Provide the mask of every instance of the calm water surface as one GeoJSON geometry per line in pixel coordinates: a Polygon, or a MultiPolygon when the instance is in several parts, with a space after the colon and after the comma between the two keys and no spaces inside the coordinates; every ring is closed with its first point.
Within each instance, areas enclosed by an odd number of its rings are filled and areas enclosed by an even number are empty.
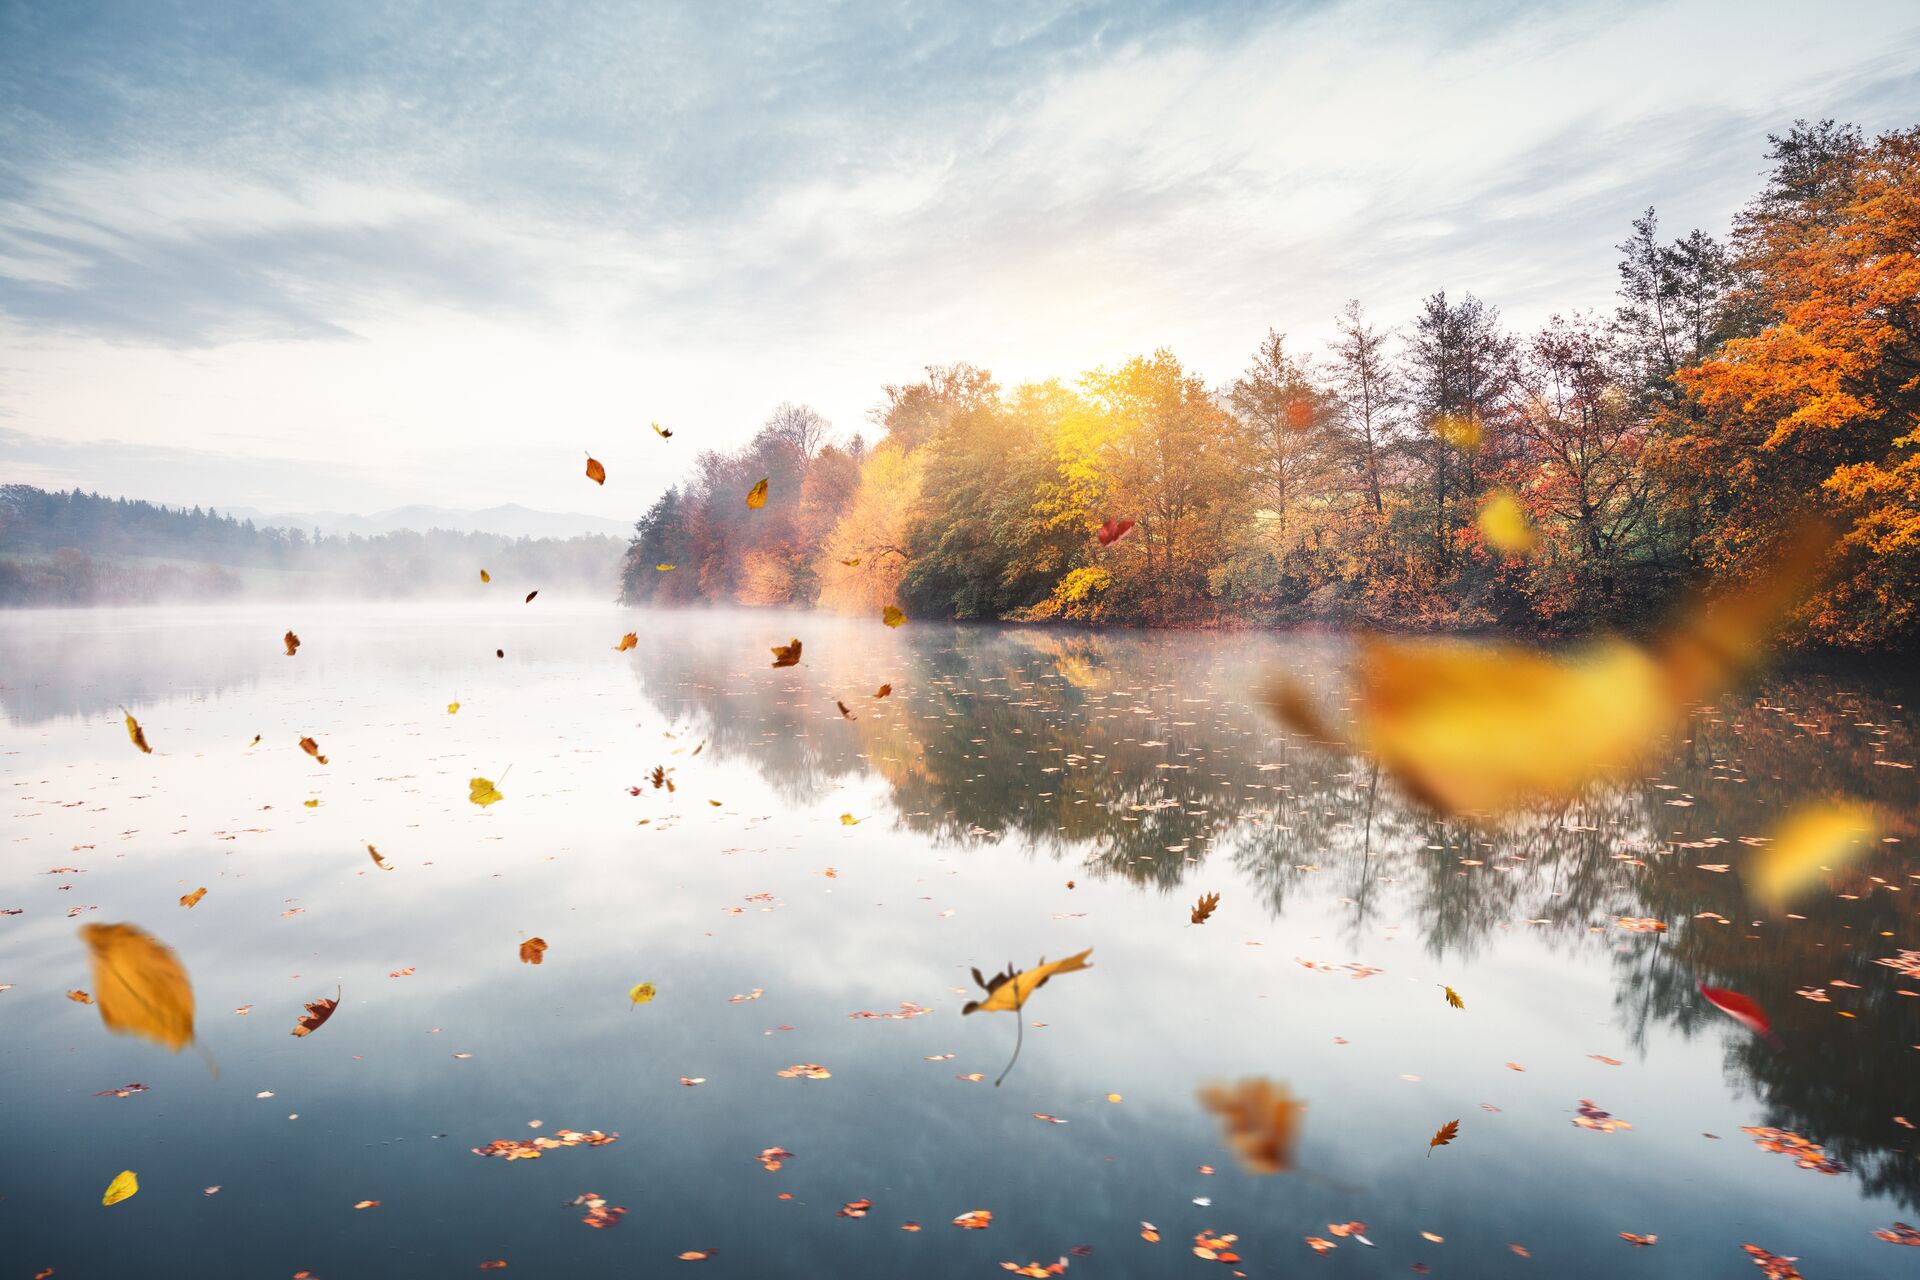
{"type": "Polygon", "coordinates": [[[1255,709],[1249,686],[1280,668],[1337,681],[1339,644],[1304,637],[1089,634],[739,614],[640,614],[514,598],[509,606],[17,613],[0,617],[0,778],[6,790],[0,914],[0,1276],[462,1277],[495,1260],[512,1276],[986,1276],[1067,1256],[1071,1276],[1395,1276],[1482,1277],[1757,1276],[1742,1243],[1797,1257],[1806,1280],[1920,1276],[1920,1253],[1871,1234],[1920,1217],[1920,978],[1877,961],[1920,949],[1920,869],[1911,835],[1774,917],[1745,899],[1746,844],[1795,802],[1841,792],[1912,816],[1919,754],[1903,694],[1880,678],[1784,677],[1699,714],[1646,778],[1489,833],[1426,818],[1359,762],[1289,739],[1255,709]],[[202,1057],[111,1034],[66,992],[92,985],[80,924],[135,922],[174,948],[194,980],[202,1057]],[[1259,1178],[1238,1167],[1195,1089],[1253,1076],[1282,1081],[1309,1105],[1292,1172],[1259,1178]],[[971,977],[1091,948],[1092,969],[1054,979],[1029,1002],[1021,1059],[996,1090],[1017,1033],[1011,1014],[961,1015],[971,977]],[[1699,980],[1760,1000],[1786,1041],[1777,1053],[1698,998],[1699,980]],[[471,1149],[566,1128],[619,1136],[512,1163],[471,1149]],[[1844,1172],[1804,1168],[1741,1130],[1770,1125],[1820,1144],[1844,1172]],[[289,1035],[304,1005],[341,990],[339,1013],[309,1038],[289,1035]],[[1237,1268],[1192,1256],[1200,1231],[1237,1234],[1237,1268]],[[584,1192],[629,1211],[609,1230],[582,1225],[584,1192]],[[102,1209],[101,1191],[120,1169],[138,1171],[137,1196],[102,1209]],[[1607,1133],[1574,1125],[1583,1099],[1631,1126],[1607,1133]],[[505,799],[483,810],[467,801],[471,776],[494,778],[505,799]],[[801,667],[770,669],[769,644],[803,638],[801,667]],[[133,751],[119,707],[140,718],[155,753],[133,751]],[[1429,1154],[1428,1137],[1457,1117],[1459,1139],[1429,1154]],[[1208,891],[1221,905],[1197,928],[1187,912],[1208,891]],[[539,967],[517,958],[529,936],[550,944],[539,967]],[[950,1225],[972,1209],[993,1213],[986,1231],[950,1225]],[[1667,933],[1624,931],[1621,917],[1659,919],[1667,933]],[[634,1009],[627,988],[646,980],[659,997],[634,1009]],[[1328,1226],[1360,1221],[1372,1248],[1328,1226]]]}

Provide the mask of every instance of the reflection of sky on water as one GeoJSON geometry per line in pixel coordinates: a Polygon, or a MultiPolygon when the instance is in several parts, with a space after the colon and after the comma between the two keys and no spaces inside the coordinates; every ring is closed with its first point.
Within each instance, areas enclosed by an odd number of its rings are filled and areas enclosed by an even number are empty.
{"type": "Polygon", "coordinates": [[[13,1103],[0,1210],[9,1265],[123,1275],[157,1253],[212,1274],[451,1275],[505,1257],[512,1275],[612,1274],[717,1245],[703,1275],[980,1273],[1093,1245],[1072,1274],[1153,1276],[1189,1266],[1194,1231],[1238,1232],[1248,1274],[1402,1275],[1418,1260],[1442,1276],[1739,1274],[1743,1240],[1799,1257],[1809,1277],[1906,1275],[1914,1255],[1870,1237],[1920,1200],[1911,1130],[1920,1007],[1874,958],[1917,945],[1905,844],[1787,921],[1758,919],[1740,897],[1741,844],[1796,798],[1840,789],[1912,813],[1913,773],[1870,763],[1915,757],[1899,700],[1826,678],[1789,681],[1705,715],[1648,780],[1490,835],[1426,820],[1355,764],[1286,740],[1251,708],[1247,687],[1273,663],[1333,681],[1338,647],[1322,639],[1015,631],[738,615],[652,615],[518,606],[499,613],[429,609],[99,613],[0,617],[0,765],[8,805],[0,925],[0,1093],[13,1103]],[[176,948],[196,980],[202,1040],[221,1070],[108,1034],[63,992],[90,982],[75,927],[88,919],[137,921],[176,948]],[[1255,1074],[1284,1078],[1310,1105],[1297,1174],[1258,1180],[1237,1172],[1191,1094],[1201,1081],[1255,1074]],[[1014,1020],[957,1014],[968,974],[1095,947],[1091,972],[1058,977],[1030,1004],[1026,1049],[1004,1089],[954,1079],[1004,1065],[1014,1020]],[[1761,998],[1790,1044],[1776,1056],[1698,1002],[1696,977],[1761,998]],[[509,1164],[466,1149],[564,1127],[619,1131],[619,1143],[509,1164]],[[1753,1146],[1741,1125],[1789,1126],[1846,1157],[1857,1173],[1827,1178],[1753,1146]],[[615,1230],[588,1231],[567,1202],[589,1189],[632,1211],[615,1230]],[[1374,1242],[1313,1259],[1301,1239],[1358,1218],[1374,1242]],[[288,1035],[301,1005],[342,985],[342,1011],[310,1039],[288,1035]],[[1584,1097],[1635,1126],[1603,1135],[1568,1123],[1584,1097]],[[122,1167],[140,1171],[141,1194],[103,1211],[99,1190],[122,1167]],[[471,775],[496,778],[507,799],[482,812],[464,799],[471,775]],[[122,702],[140,716],[157,753],[135,754],[118,721],[122,702]],[[798,633],[804,666],[772,671],[764,647],[798,633]],[[1223,895],[1212,923],[1188,927],[1186,908],[1201,891],[1223,895]],[[906,1001],[935,1010],[907,1021],[849,1019],[906,1001]],[[1621,914],[1669,921],[1657,939],[1609,927],[1621,914]],[[516,942],[537,933],[552,945],[538,969],[516,961],[516,942]],[[1426,1137],[1458,1116],[1460,1140],[1427,1157],[1426,1137]],[[797,1062],[825,1063],[831,1081],[778,1079],[797,1062]],[[975,1207],[995,1212],[985,1233],[947,1225],[975,1207]],[[777,1174],[752,1159],[769,1145],[797,1153],[777,1174]],[[674,795],[643,786],[654,764],[674,768],[674,795]],[[630,1011],[624,991],[644,978],[662,994],[630,1011]],[[317,767],[294,742],[312,732],[333,763],[317,767]],[[1378,966],[1363,980],[1295,962],[1378,966]],[[134,1080],[153,1090],[126,1100],[91,1095],[134,1080]],[[876,1202],[861,1222],[831,1212],[860,1196],[876,1202]],[[306,642],[295,660],[279,652],[289,623],[306,642]],[[1468,1010],[1447,1010],[1436,983],[1458,988],[1468,1010]],[[1616,1232],[1661,1236],[1636,1254],[1616,1232]],[[639,650],[611,650],[637,624],[639,650]]]}

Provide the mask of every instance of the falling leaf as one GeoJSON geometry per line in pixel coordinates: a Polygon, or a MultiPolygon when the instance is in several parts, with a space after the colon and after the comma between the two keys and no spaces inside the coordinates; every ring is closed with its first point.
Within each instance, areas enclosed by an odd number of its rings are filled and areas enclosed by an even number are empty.
{"type": "Polygon", "coordinates": [[[596,459],[589,455],[586,462],[585,475],[597,485],[604,485],[606,478],[605,466],[596,459]]]}
{"type": "Polygon", "coordinates": [[[95,997],[104,1026],[115,1033],[137,1035],[177,1052],[193,1039],[194,1003],[190,982],[173,951],[134,925],[121,923],[84,925],[79,934],[90,950],[95,997]]]}
{"type": "Polygon", "coordinates": [[[124,1170],[113,1178],[106,1189],[101,1202],[103,1206],[111,1206],[129,1198],[138,1192],[139,1186],[136,1173],[131,1170],[124,1170]]]}
{"type": "Polygon", "coordinates": [[[299,741],[300,748],[324,766],[329,763],[328,757],[320,753],[316,740],[310,737],[302,737],[299,741]]]}
{"type": "Polygon", "coordinates": [[[179,898],[179,905],[188,908],[195,907],[208,891],[204,886],[179,898]]]}
{"type": "Polygon", "coordinates": [[[629,992],[631,1007],[650,1002],[654,999],[657,993],[656,987],[651,982],[641,982],[632,987],[629,992]]]}
{"type": "Polygon", "coordinates": [[[1135,525],[1135,521],[1128,519],[1118,520],[1109,517],[1095,533],[1101,546],[1108,546],[1125,537],[1135,525]]]}
{"type": "Polygon", "coordinates": [[[497,790],[493,781],[483,777],[472,777],[470,781],[470,802],[483,807],[496,803],[503,798],[502,793],[497,790]]]}
{"type": "Polygon", "coordinates": [[[524,964],[537,965],[541,964],[548,946],[544,939],[536,936],[523,941],[519,946],[519,958],[524,964]]]}
{"type": "Polygon", "coordinates": [[[786,645],[772,647],[771,651],[774,656],[774,660],[771,665],[775,668],[795,666],[799,663],[803,644],[797,637],[786,645]]]}
{"type": "Polygon", "coordinates": [[[848,707],[844,701],[836,701],[836,706],[844,718],[850,720],[856,720],[859,718],[848,707]]]}
{"type": "Polygon", "coordinates": [[[538,590],[536,588],[535,590],[528,592],[522,603],[531,603],[538,594],[538,590]]]}
{"type": "Polygon", "coordinates": [[[496,658],[504,659],[504,650],[497,648],[496,651],[496,658]]]}
{"type": "Polygon", "coordinates": [[[373,1208],[380,1207],[381,1202],[377,1200],[363,1200],[355,1203],[352,1207],[356,1210],[363,1210],[373,1208]]]}
{"type": "Polygon", "coordinates": [[[1621,1130],[1629,1130],[1633,1128],[1632,1124],[1615,1118],[1612,1114],[1601,1109],[1591,1099],[1581,1099],[1577,1109],[1578,1113],[1571,1123],[1576,1126],[1603,1133],[1611,1133],[1621,1130]]]}
{"type": "Polygon", "coordinates": [[[889,627],[900,627],[907,619],[905,613],[895,605],[888,605],[883,608],[882,615],[882,622],[889,627]]]}
{"type": "Polygon", "coordinates": [[[1482,504],[1476,518],[1477,528],[1490,546],[1505,555],[1523,557],[1532,551],[1536,542],[1535,532],[1521,504],[1511,492],[1499,490],[1488,495],[1482,504]]]}
{"type": "Polygon", "coordinates": [[[883,699],[891,695],[892,689],[891,684],[882,684],[873,696],[876,699],[883,699]]]}
{"type": "Polygon", "coordinates": [[[446,710],[449,715],[457,714],[461,707],[461,703],[457,701],[453,701],[448,704],[446,710]]]}
{"type": "Polygon", "coordinates": [[[75,989],[67,991],[67,998],[73,1002],[90,1005],[94,1003],[93,997],[87,991],[75,989]]]}
{"type": "Polygon", "coordinates": [[[677,790],[669,775],[672,772],[663,766],[656,766],[648,777],[654,789],[658,790],[664,787],[671,793],[677,790]]]}
{"type": "Polygon", "coordinates": [[[710,1248],[702,1251],[686,1251],[677,1255],[679,1260],[688,1261],[694,1261],[710,1259],[717,1254],[718,1250],[710,1248]]]}
{"type": "Polygon", "coordinates": [[[261,735],[256,734],[248,746],[250,748],[257,745],[261,740],[261,735]]]}
{"type": "Polygon", "coordinates": [[[1481,425],[1478,419],[1469,415],[1443,414],[1436,418],[1432,424],[1433,433],[1443,442],[1464,453],[1471,453],[1478,449],[1481,441],[1481,425]]]}
{"type": "Polygon", "coordinates": [[[295,656],[301,642],[298,636],[289,629],[285,634],[283,639],[286,656],[295,656]]]}
{"type": "Polygon", "coordinates": [[[746,506],[751,509],[759,509],[765,506],[768,494],[768,479],[763,478],[752,487],[748,493],[745,500],[746,506]]]}
{"type": "Polygon", "coordinates": [[[1303,1123],[1306,1104],[1294,1097],[1284,1083],[1250,1077],[1230,1086],[1212,1083],[1200,1089],[1196,1095],[1201,1104],[1221,1122],[1223,1140],[1248,1174],[1270,1175],[1288,1172],[1293,1168],[1293,1152],[1303,1123]]]}
{"type": "Polygon", "coordinates": [[[842,825],[850,826],[857,825],[860,820],[850,813],[843,813],[840,817],[840,821],[842,825]]]}
{"type": "Polygon", "coordinates": [[[637,647],[637,632],[627,632],[615,647],[615,651],[625,651],[637,647]]]}
{"type": "Polygon", "coordinates": [[[1042,960],[1034,969],[1015,973],[1010,963],[1006,971],[989,980],[983,977],[977,967],[972,970],[973,979],[988,993],[984,1001],[969,1001],[962,1009],[963,1015],[978,1011],[1017,1011],[1023,1008],[1031,994],[1056,974],[1087,969],[1091,967],[1086,961],[1092,947],[1058,962],[1047,963],[1042,960]]]}
{"type": "Polygon", "coordinates": [[[674,433],[671,429],[667,429],[661,428],[657,422],[650,423],[653,430],[664,439],[670,439],[674,433]]]}
{"type": "Polygon", "coordinates": [[[1871,811],[1857,804],[1831,802],[1802,806],[1789,814],[1760,853],[1753,883],[1756,900],[1771,910],[1782,910],[1801,890],[1819,882],[1824,872],[1851,862],[1872,849],[1878,828],[1871,811]]]}
{"type": "Polygon", "coordinates": [[[1430,1158],[1432,1148],[1440,1146],[1451,1144],[1458,1133],[1460,1121],[1456,1119],[1445,1124],[1438,1129],[1430,1141],[1428,1154],[1430,1158]]]}
{"type": "Polygon", "coordinates": [[[303,801],[304,807],[312,809],[319,807],[320,803],[319,799],[310,799],[303,801]]]}
{"type": "Polygon", "coordinates": [[[1655,1245],[1658,1239],[1657,1235],[1641,1235],[1623,1231],[1618,1234],[1621,1239],[1636,1247],[1645,1247],[1655,1245]]]}
{"type": "Polygon", "coordinates": [[[1458,1009],[1464,1009],[1464,1001],[1454,989],[1449,986],[1443,984],[1444,999],[1452,1007],[1458,1009]]]}
{"type": "Polygon", "coordinates": [[[490,583],[491,579],[489,572],[484,569],[479,570],[480,579],[483,583],[490,583]]]}
{"type": "Polygon", "coordinates": [[[1219,893],[1202,894],[1190,912],[1190,923],[1196,925],[1205,923],[1217,908],[1219,901],[1219,893]]]}
{"type": "Polygon", "coordinates": [[[367,850],[372,860],[380,869],[390,871],[395,869],[384,861],[373,844],[367,844],[367,850]]]}
{"type": "Polygon", "coordinates": [[[852,558],[844,559],[840,562],[845,566],[850,567],[857,567],[861,562],[861,558],[856,557],[852,558]]]}
{"type": "Polygon", "coordinates": [[[662,563],[656,565],[656,570],[662,572],[673,571],[676,567],[675,565],[662,563]]]}
{"type": "Polygon", "coordinates": [[[130,740],[142,753],[151,753],[151,748],[147,741],[142,728],[134,717],[122,707],[126,726],[130,740]]]}
{"type": "Polygon", "coordinates": [[[836,1212],[836,1216],[846,1217],[858,1219],[866,1216],[873,1206],[873,1202],[869,1199],[859,1199],[845,1204],[836,1212]]]}
{"type": "Polygon", "coordinates": [[[307,1036],[324,1025],[337,1009],[340,999],[340,992],[337,987],[336,997],[330,999],[324,998],[305,1004],[305,1012],[296,1018],[297,1025],[290,1034],[296,1037],[307,1036]]]}

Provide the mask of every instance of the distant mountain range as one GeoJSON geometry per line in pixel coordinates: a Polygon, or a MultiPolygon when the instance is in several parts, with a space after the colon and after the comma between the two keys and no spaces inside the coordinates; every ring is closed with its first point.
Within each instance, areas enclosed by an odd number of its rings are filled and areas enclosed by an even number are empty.
{"type": "Polygon", "coordinates": [[[603,534],[626,538],[632,533],[630,524],[582,513],[538,511],[510,503],[476,511],[415,504],[364,515],[326,511],[266,513],[251,507],[217,507],[219,514],[255,524],[259,528],[278,527],[311,531],[317,528],[324,534],[374,536],[403,530],[424,531],[432,529],[487,533],[506,537],[565,538],[583,534],[603,534]]]}

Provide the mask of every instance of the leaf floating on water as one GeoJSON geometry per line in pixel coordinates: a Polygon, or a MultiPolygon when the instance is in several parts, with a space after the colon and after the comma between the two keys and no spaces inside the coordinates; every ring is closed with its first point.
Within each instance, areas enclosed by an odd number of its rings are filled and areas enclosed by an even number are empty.
{"type": "Polygon", "coordinates": [[[462,704],[456,700],[447,704],[447,714],[452,715],[457,714],[462,704]]]}
{"type": "Polygon", "coordinates": [[[1447,985],[1443,985],[1444,997],[1448,1005],[1456,1009],[1464,1009],[1464,1001],[1454,989],[1447,985]]]}
{"type": "Polygon", "coordinates": [[[1722,1012],[1764,1039],[1776,1051],[1784,1048],[1784,1041],[1774,1031],[1767,1015],[1759,1004],[1743,994],[1727,989],[1711,987],[1697,982],[1697,988],[1702,996],[1722,1012]]]}
{"type": "Polygon", "coordinates": [[[324,998],[305,1004],[305,1012],[296,1018],[297,1025],[290,1034],[296,1037],[304,1037],[318,1029],[328,1021],[338,1007],[341,993],[337,987],[336,997],[329,999],[324,998]]]}
{"type": "Polygon", "coordinates": [[[305,807],[312,809],[318,808],[321,802],[317,799],[309,799],[302,802],[305,807]]]}
{"type": "Polygon", "coordinates": [[[883,608],[882,619],[884,625],[896,628],[904,624],[907,618],[904,612],[896,606],[888,605],[883,608]]]}
{"type": "Polygon", "coordinates": [[[79,933],[91,952],[95,999],[104,1025],[114,1033],[140,1036],[177,1052],[194,1038],[194,1000],[189,979],[173,951],[131,923],[84,925],[79,933]]]}
{"type": "Polygon", "coordinates": [[[1135,525],[1135,521],[1128,519],[1118,520],[1108,517],[1096,532],[1099,543],[1103,547],[1109,546],[1126,536],[1135,525]]]}
{"type": "Polygon", "coordinates": [[[537,936],[523,941],[519,946],[519,958],[524,964],[537,965],[543,963],[544,955],[549,946],[544,939],[537,936]]]}
{"type": "Polygon", "coordinates": [[[151,753],[152,749],[148,743],[142,728],[133,716],[122,708],[129,737],[133,745],[143,753],[151,753]]]}
{"type": "Polygon", "coordinates": [[[891,695],[892,689],[891,684],[882,684],[873,696],[876,699],[883,699],[891,695]]]}
{"type": "Polygon", "coordinates": [[[1430,1140],[1428,1154],[1429,1158],[1433,1148],[1451,1144],[1457,1136],[1459,1129],[1460,1121],[1456,1119],[1441,1126],[1430,1140]]]}
{"type": "Polygon", "coordinates": [[[1760,852],[1754,884],[1755,898],[1771,910],[1781,910],[1802,890],[1820,881],[1824,873],[1846,865],[1872,849],[1878,826],[1871,811],[1862,805],[1836,802],[1803,806],[1790,814],[1775,831],[1771,842],[1760,852]]]}
{"type": "Polygon", "coordinates": [[[1303,1124],[1306,1104],[1294,1097],[1284,1083],[1251,1077],[1230,1086],[1215,1083],[1201,1088],[1196,1095],[1204,1107],[1221,1121],[1223,1141],[1247,1173],[1264,1176],[1289,1172],[1293,1167],[1293,1152],[1303,1124]]]}
{"type": "Polygon", "coordinates": [[[861,562],[861,557],[854,557],[852,558],[844,559],[840,562],[847,567],[857,567],[861,562]]]}
{"type": "Polygon", "coordinates": [[[1190,912],[1190,923],[1196,925],[1205,923],[1215,911],[1219,902],[1219,893],[1202,894],[1190,912]]]}
{"type": "Polygon", "coordinates": [[[840,817],[840,821],[842,825],[849,826],[857,825],[861,820],[850,813],[843,813],[840,817]]]}
{"type": "Polygon", "coordinates": [[[585,471],[585,476],[597,485],[604,485],[606,478],[606,472],[604,466],[596,459],[589,455],[586,462],[585,471]]]}
{"type": "Polygon", "coordinates": [[[651,1002],[657,994],[657,988],[651,982],[642,982],[631,988],[629,992],[631,1007],[651,1002]]]}
{"type": "Polygon", "coordinates": [[[186,908],[193,908],[208,892],[207,888],[203,886],[188,894],[180,896],[179,905],[186,908]]]}
{"type": "Polygon", "coordinates": [[[771,665],[775,668],[796,666],[799,662],[802,650],[802,642],[797,638],[793,638],[789,644],[771,647],[771,651],[774,656],[774,660],[771,665]]]}
{"type": "Polygon", "coordinates": [[[285,634],[283,640],[286,656],[295,656],[301,642],[296,633],[289,629],[285,634]]]}
{"type": "Polygon", "coordinates": [[[1642,1235],[1623,1231],[1618,1234],[1621,1239],[1636,1247],[1646,1247],[1656,1245],[1658,1238],[1657,1234],[1642,1235]]]}
{"type": "Polygon", "coordinates": [[[1092,966],[1086,961],[1092,947],[1060,961],[1049,963],[1043,961],[1027,972],[1015,972],[1010,964],[1006,971],[989,980],[983,977],[977,967],[972,970],[973,979],[988,993],[984,1001],[970,1001],[962,1008],[963,1015],[978,1011],[999,1011],[1018,1012],[1034,992],[1056,974],[1088,969],[1092,966]]]}
{"type": "Polygon", "coordinates": [[[385,861],[374,846],[369,843],[366,847],[373,862],[382,870],[391,871],[395,869],[385,861]]]}
{"type": "Polygon", "coordinates": [[[139,1186],[136,1173],[131,1170],[124,1170],[111,1180],[104,1193],[101,1202],[103,1206],[111,1206],[129,1198],[138,1192],[139,1186]]]}
{"type": "Polygon", "coordinates": [[[311,737],[302,737],[299,741],[300,748],[315,759],[318,763],[325,765],[329,763],[328,757],[320,753],[316,740],[311,737]]]}
{"type": "Polygon", "coordinates": [[[971,1210],[956,1216],[953,1220],[953,1225],[964,1229],[977,1230],[989,1228],[993,1217],[991,1210],[971,1210]]]}
{"type": "Polygon", "coordinates": [[[504,799],[502,793],[497,790],[493,781],[483,777],[472,777],[470,781],[470,803],[484,807],[504,799]]]}
{"type": "Polygon", "coordinates": [[[759,509],[764,507],[768,497],[768,479],[763,478],[752,487],[746,496],[745,501],[746,506],[751,509],[759,509]]]}

